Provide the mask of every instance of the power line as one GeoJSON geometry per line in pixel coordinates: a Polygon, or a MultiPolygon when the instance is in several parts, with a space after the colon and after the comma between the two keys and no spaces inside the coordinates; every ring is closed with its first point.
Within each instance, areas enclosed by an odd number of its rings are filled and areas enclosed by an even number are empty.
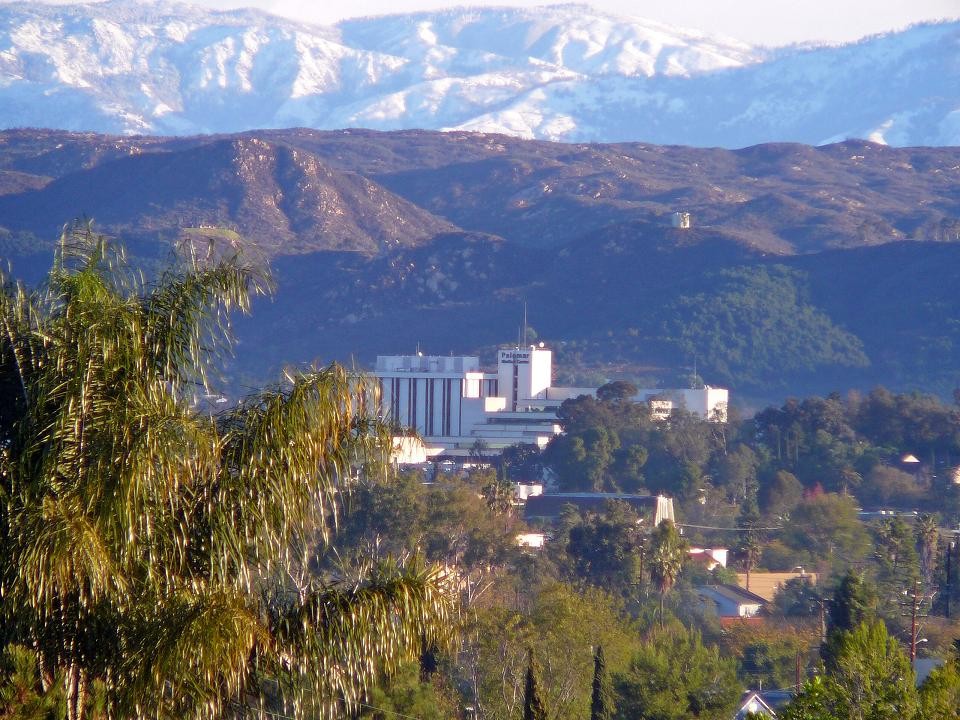
{"type": "Polygon", "coordinates": [[[785,529],[781,526],[771,527],[761,527],[757,526],[749,527],[727,527],[709,526],[680,523],[676,523],[676,527],[681,527],[697,529],[715,530],[736,532],[755,531],[759,530],[766,531],[779,531],[785,529]]]}
{"type": "MultiPolygon", "coordinates": [[[[411,720],[422,720],[418,717],[374,706],[364,703],[357,703],[358,706],[379,712],[411,720]]],[[[254,708],[257,712],[279,720],[297,720],[294,717],[275,711],[254,708]]],[[[233,703],[239,708],[243,709],[239,703],[233,703]]]]}
{"type": "Polygon", "coordinates": [[[362,703],[359,703],[360,706],[370,709],[408,719],[409,720],[421,720],[414,716],[408,715],[394,711],[392,711],[362,703]]]}

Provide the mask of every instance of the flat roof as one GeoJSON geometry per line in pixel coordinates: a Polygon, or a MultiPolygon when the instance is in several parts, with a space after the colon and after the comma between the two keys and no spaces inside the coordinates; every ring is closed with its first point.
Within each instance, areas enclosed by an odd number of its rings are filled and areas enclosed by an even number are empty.
{"type": "Polygon", "coordinates": [[[551,493],[543,494],[528,498],[525,508],[525,518],[549,518],[558,517],[566,505],[573,505],[580,510],[600,510],[607,501],[620,501],[628,503],[635,508],[656,509],[658,495],[643,495],[620,493],[551,493]]]}

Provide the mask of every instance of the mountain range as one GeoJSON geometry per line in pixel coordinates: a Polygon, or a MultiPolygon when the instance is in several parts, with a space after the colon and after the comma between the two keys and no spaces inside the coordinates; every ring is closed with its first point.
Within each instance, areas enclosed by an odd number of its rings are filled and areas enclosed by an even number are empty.
{"type": "Polygon", "coordinates": [[[624,375],[652,385],[682,383],[693,366],[708,383],[729,385],[740,400],[777,401],[787,393],[822,392],[881,383],[897,389],[921,389],[949,395],[960,376],[960,148],[896,148],[857,139],[820,147],[783,143],[734,150],[660,146],[643,143],[567,144],[469,132],[266,130],[214,136],[147,137],[27,129],[0,131],[0,255],[29,283],[40,281],[61,225],[79,217],[93,218],[99,230],[124,241],[149,273],[186,242],[226,243],[274,266],[277,293],[237,323],[239,343],[230,374],[234,391],[271,380],[285,363],[338,360],[369,366],[377,355],[413,351],[491,354],[497,343],[515,339],[525,305],[537,335],[556,349],[564,381],[586,384],[624,375]],[[672,227],[676,211],[690,212],[690,229],[672,227]]]}
{"type": "Polygon", "coordinates": [[[21,2],[0,5],[0,127],[38,127],[126,134],[188,135],[286,127],[468,130],[571,142],[643,142],[735,148],[778,140],[818,145],[857,137],[898,146],[960,144],[960,22],[930,23],[844,45],[800,46],[770,49],[631,17],[619,17],[574,4],[530,9],[463,9],[349,20],[330,27],[302,24],[254,11],[215,12],[162,0],[150,3],[110,0],[101,3],[61,5],[21,2]]]}

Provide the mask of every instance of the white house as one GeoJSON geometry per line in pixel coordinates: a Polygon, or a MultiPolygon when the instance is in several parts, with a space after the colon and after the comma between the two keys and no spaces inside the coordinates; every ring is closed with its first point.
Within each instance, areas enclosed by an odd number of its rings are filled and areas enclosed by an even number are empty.
{"type": "Polygon", "coordinates": [[[700,586],[696,588],[697,594],[707,602],[712,604],[716,610],[717,616],[722,619],[739,618],[749,618],[758,616],[761,610],[767,603],[765,599],[738,586],[726,584],[700,586]]]}
{"type": "Polygon", "coordinates": [[[522,505],[531,497],[538,496],[543,494],[544,488],[542,483],[513,483],[514,503],[522,505]]]}
{"type": "Polygon", "coordinates": [[[745,720],[749,715],[774,720],[778,717],[777,711],[782,709],[792,700],[794,693],[790,690],[775,690],[773,691],[748,691],[741,700],[739,709],[732,720],[745,720]]]}
{"type": "Polygon", "coordinates": [[[704,565],[707,570],[712,570],[718,566],[727,567],[729,549],[725,548],[712,548],[690,547],[688,553],[691,560],[698,562],[704,565]]]}
{"type": "Polygon", "coordinates": [[[516,542],[518,546],[538,550],[543,548],[545,544],[546,536],[544,533],[538,533],[530,532],[516,535],[516,542]]]}

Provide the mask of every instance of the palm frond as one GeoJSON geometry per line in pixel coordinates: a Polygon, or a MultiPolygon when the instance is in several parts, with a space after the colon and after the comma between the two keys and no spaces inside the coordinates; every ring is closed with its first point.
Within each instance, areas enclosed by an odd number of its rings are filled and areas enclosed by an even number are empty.
{"type": "Polygon", "coordinates": [[[28,387],[38,361],[37,337],[34,331],[36,314],[35,299],[21,284],[11,282],[0,272],[0,380],[2,384],[2,411],[4,434],[8,434],[14,418],[23,412],[30,399],[28,387]]]}
{"type": "Polygon", "coordinates": [[[258,652],[270,647],[271,638],[268,630],[246,604],[245,595],[207,586],[198,586],[154,599],[154,603],[140,607],[140,617],[128,633],[116,691],[116,708],[120,717],[210,718],[220,716],[226,703],[233,701],[243,693],[248,677],[250,659],[258,652]]]}
{"type": "Polygon", "coordinates": [[[326,541],[335,522],[339,495],[350,487],[353,470],[362,464],[381,461],[390,446],[384,428],[370,422],[370,404],[360,398],[358,391],[365,381],[337,365],[293,378],[288,389],[258,394],[220,419],[223,435],[222,469],[216,487],[210,488],[209,508],[210,546],[215,561],[224,569],[242,560],[234,555],[238,550],[244,553],[243,559],[269,575],[277,565],[306,561],[309,545],[317,534],[326,541]]]}
{"type": "Polygon", "coordinates": [[[210,267],[195,266],[187,273],[168,272],[146,298],[145,307],[147,342],[154,371],[169,382],[181,384],[194,380],[193,373],[206,385],[209,362],[219,354],[217,350],[228,350],[231,342],[229,314],[232,310],[249,311],[252,296],[266,293],[269,287],[269,277],[254,268],[243,264],[237,256],[210,267]]]}
{"type": "Polygon", "coordinates": [[[203,416],[188,404],[186,385],[206,378],[205,364],[217,337],[228,338],[227,312],[248,307],[252,296],[266,289],[262,277],[235,258],[195,261],[187,270],[167,274],[147,293],[143,280],[127,271],[122,255],[87,223],[65,229],[47,285],[34,294],[0,280],[0,370],[16,377],[21,404],[5,429],[0,460],[0,621],[71,678],[70,707],[80,707],[87,679],[103,680],[111,712],[123,717],[217,717],[264,695],[261,679],[268,673],[280,681],[302,717],[309,706],[328,717],[338,708],[355,708],[375,677],[447,636],[455,616],[446,573],[417,563],[375,565],[354,581],[321,586],[311,572],[318,543],[327,543],[337,521],[337,506],[356,474],[383,463],[390,446],[386,428],[377,419],[373,383],[337,365],[291,378],[283,388],[261,393],[220,417],[203,416]]]}
{"type": "Polygon", "coordinates": [[[51,607],[65,598],[77,597],[82,604],[92,603],[110,591],[124,587],[123,578],[118,574],[111,554],[98,530],[76,506],[48,495],[39,507],[23,509],[15,515],[10,528],[13,554],[18,560],[17,579],[26,592],[25,600],[36,608],[51,607]]]}
{"type": "Polygon", "coordinates": [[[287,693],[290,708],[298,718],[313,713],[325,718],[355,711],[378,676],[395,673],[403,664],[419,657],[425,647],[443,647],[451,640],[458,622],[450,571],[438,566],[425,566],[418,558],[402,565],[386,562],[371,568],[364,579],[349,586],[322,587],[311,593],[277,621],[277,643],[288,686],[287,693]]]}

